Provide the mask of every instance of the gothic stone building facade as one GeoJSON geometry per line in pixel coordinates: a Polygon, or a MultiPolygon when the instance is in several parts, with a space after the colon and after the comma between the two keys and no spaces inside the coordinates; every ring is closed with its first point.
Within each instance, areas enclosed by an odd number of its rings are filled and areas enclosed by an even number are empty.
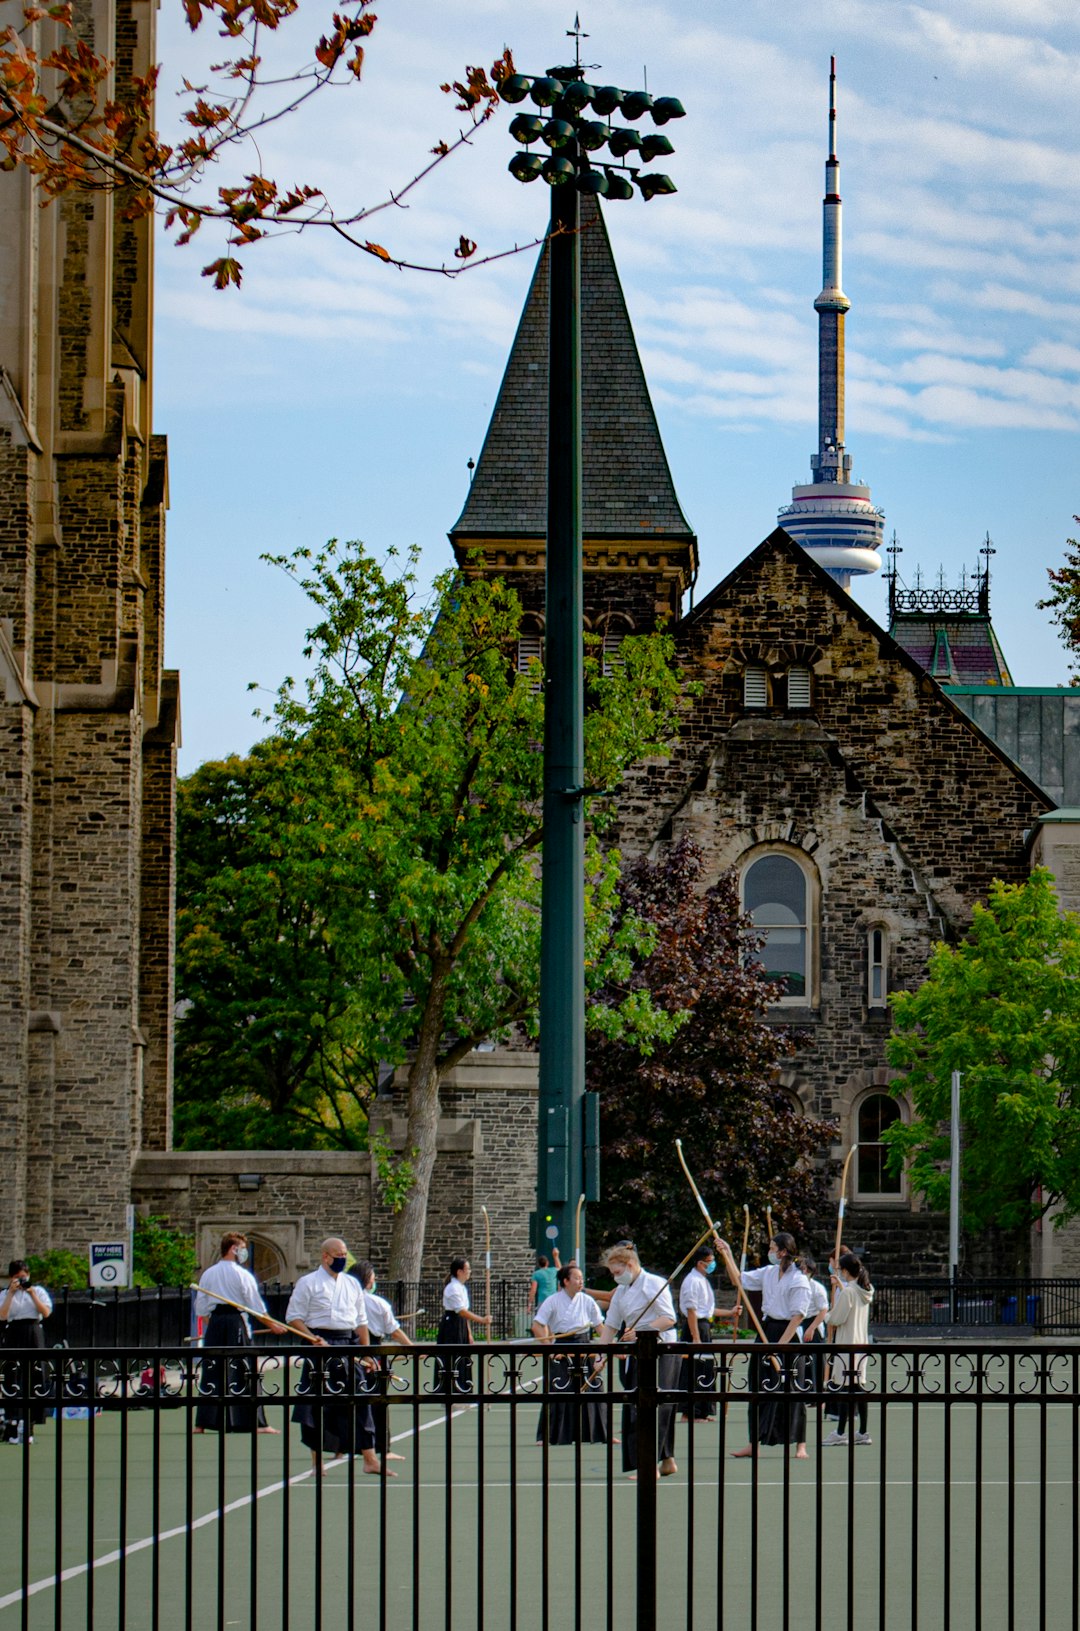
{"type": "MultiPolygon", "coordinates": [[[[62,1245],[85,1251],[87,1239],[123,1232],[135,1152],[169,1142],[172,1009],[172,896],[177,677],[162,667],[166,443],[151,431],[151,221],[125,223],[106,194],[76,194],[43,211],[22,171],[0,177],[0,773],[2,780],[0,894],[0,1205],[1,1255],[62,1245]]],[[[146,74],[154,60],[152,0],[91,0],[78,10],[83,36],[124,70],[146,74]]],[[[47,50],[52,23],[34,24],[35,45],[47,50]]]]}

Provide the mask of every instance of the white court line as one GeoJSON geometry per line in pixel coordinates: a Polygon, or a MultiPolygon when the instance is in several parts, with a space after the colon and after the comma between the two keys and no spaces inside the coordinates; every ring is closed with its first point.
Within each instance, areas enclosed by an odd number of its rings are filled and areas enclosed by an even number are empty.
{"type": "MultiPolygon", "coordinates": [[[[1000,1480],[920,1479],[919,1489],[942,1487],[1014,1488],[1027,1487],[1039,1488],[1074,1487],[1071,1479],[1045,1480],[1000,1480]]],[[[454,1490],[471,1489],[543,1489],[544,1481],[534,1480],[499,1481],[484,1479],[482,1487],[478,1482],[454,1480],[454,1490]]],[[[882,1481],[877,1479],[856,1479],[849,1482],[845,1479],[822,1479],[822,1487],[843,1488],[851,1487],[882,1488],[882,1481]]],[[[407,1491],[413,1489],[446,1490],[445,1481],[408,1483],[397,1488],[407,1491]]],[[[793,1493],[802,1491],[815,1492],[817,1481],[797,1482],[793,1479],[789,1486],[793,1493]]],[[[635,1493],[637,1483],[623,1477],[615,1480],[613,1487],[635,1493]]],[[[686,1479],[668,1480],[663,1487],[670,1491],[684,1490],[689,1487],[686,1479]]],[[[784,1479],[758,1479],[758,1488],[784,1488],[784,1479]]],[[[584,1482],[581,1487],[607,1491],[606,1477],[584,1482]]],[[[885,1480],[885,1487],[910,1488],[914,1487],[908,1478],[885,1480]]],[[[725,1499],[734,1491],[751,1488],[751,1483],[733,1482],[725,1485],[725,1499]]],[[[547,1481],[550,1490],[573,1489],[573,1480],[547,1481]]],[[[716,1480],[695,1480],[694,1487],[696,1491],[716,1489],[716,1480]]],[[[335,1484],[334,1489],[347,1493],[347,1485],[335,1484]]]]}
{"type": "MultiPolygon", "coordinates": [[[[221,1516],[240,1510],[258,1500],[313,1479],[313,1468],[267,1486],[192,1520],[190,1525],[186,1524],[140,1539],[86,1563],[72,1566],[57,1575],[45,1577],[29,1585],[24,1593],[21,1589],[0,1598],[0,1611],[29,1597],[74,1579],[95,1569],[111,1565],[145,1550],[156,1544],[173,1539],[218,1521],[221,1516]]],[[[444,1423],[448,1418],[444,1415],[393,1436],[389,1442],[397,1442],[444,1423]]],[[[477,1408],[471,1404],[452,1411],[451,1416],[457,1417],[477,1408]]],[[[347,1485],[324,1485],[324,1492],[335,1487],[347,1489],[347,1485]]]]}

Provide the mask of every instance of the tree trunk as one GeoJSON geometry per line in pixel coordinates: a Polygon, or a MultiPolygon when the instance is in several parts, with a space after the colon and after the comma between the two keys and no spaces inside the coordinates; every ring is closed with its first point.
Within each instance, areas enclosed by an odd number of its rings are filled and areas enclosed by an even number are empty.
{"type": "Polygon", "coordinates": [[[417,1052],[408,1075],[408,1115],[406,1141],[402,1157],[412,1164],[413,1180],[403,1207],[395,1216],[391,1238],[388,1278],[415,1282],[421,1278],[429,1194],[436,1156],[440,1109],[438,1047],[442,1021],[444,980],[437,979],[432,981],[419,1034],[417,1052]]]}

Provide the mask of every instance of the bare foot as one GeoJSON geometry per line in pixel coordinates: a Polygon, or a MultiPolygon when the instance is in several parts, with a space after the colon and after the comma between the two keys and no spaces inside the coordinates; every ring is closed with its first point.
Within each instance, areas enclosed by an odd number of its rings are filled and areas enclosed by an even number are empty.
{"type": "Polygon", "coordinates": [[[389,1460],[403,1461],[407,1458],[404,1455],[393,1452],[387,1452],[386,1459],[389,1460]]]}
{"type": "Polygon", "coordinates": [[[795,1455],[795,1459],[808,1459],[808,1452],[805,1445],[799,1445],[796,1450],[795,1455]]]}
{"type": "Polygon", "coordinates": [[[662,1460],[660,1464],[659,1471],[661,1477],[667,1477],[675,1474],[678,1470],[677,1465],[673,1457],[669,1457],[662,1460]]]}
{"type": "Polygon", "coordinates": [[[207,1430],[198,1426],[193,1429],[193,1433],[199,1435],[203,1435],[207,1430]]]}
{"type": "Polygon", "coordinates": [[[268,1425],[266,1426],[258,1427],[256,1431],[260,1434],[280,1435],[280,1430],[268,1425]]]}
{"type": "Polygon", "coordinates": [[[398,1474],[388,1468],[384,1468],[379,1465],[372,1466],[365,1463],[364,1470],[365,1474],[378,1477],[383,1476],[390,1478],[396,1478],[398,1474]]]}
{"type": "Polygon", "coordinates": [[[734,1459],[751,1458],[755,1456],[757,1450],[752,1446],[748,1446],[740,1450],[729,1453],[730,1457],[734,1459]]]}

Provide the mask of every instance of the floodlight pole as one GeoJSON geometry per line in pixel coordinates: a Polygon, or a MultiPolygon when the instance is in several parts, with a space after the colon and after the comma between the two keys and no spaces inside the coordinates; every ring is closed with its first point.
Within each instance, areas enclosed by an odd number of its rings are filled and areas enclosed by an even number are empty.
{"type": "MultiPolygon", "coordinates": [[[[574,1213],[584,1170],[585,991],[584,986],[584,737],[581,390],[580,194],[573,183],[552,186],[549,243],[549,367],[545,649],[544,806],[541,917],[539,1105],[536,1236],[541,1251],[558,1246],[567,1263],[574,1250],[574,1213]]],[[[575,140],[562,151],[577,165],[578,145],[575,140]]],[[[586,1261],[582,1234],[580,1262],[586,1261]]]]}
{"type": "Polygon", "coordinates": [[[950,1324],[956,1325],[958,1314],[957,1302],[960,1246],[961,1146],[960,1090],[963,1073],[954,1069],[951,1075],[950,1160],[950,1212],[949,1235],[950,1299],[950,1324]]]}

